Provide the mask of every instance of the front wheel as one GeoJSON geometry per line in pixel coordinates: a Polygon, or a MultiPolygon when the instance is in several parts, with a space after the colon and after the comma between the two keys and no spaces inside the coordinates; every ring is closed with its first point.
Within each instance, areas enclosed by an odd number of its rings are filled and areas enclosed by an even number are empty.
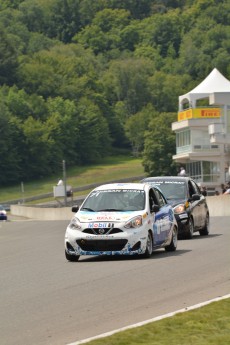
{"type": "Polygon", "coordinates": [[[204,229],[203,227],[199,232],[201,236],[205,236],[209,235],[209,223],[210,225],[209,220],[209,215],[207,212],[205,223],[204,229]]]}
{"type": "Polygon", "coordinates": [[[194,231],[194,225],[193,220],[190,216],[188,223],[188,230],[186,234],[185,233],[185,238],[190,239],[192,239],[194,231]]]}
{"type": "Polygon", "coordinates": [[[165,247],[165,251],[175,251],[177,247],[178,237],[178,232],[176,227],[175,225],[173,229],[171,241],[169,245],[165,247]]]}
{"type": "Polygon", "coordinates": [[[150,232],[148,232],[148,234],[146,246],[146,250],[144,254],[143,255],[144,258],[150,258],[152,254],[153,250],[153,243],[152,236],[150,232]]]}
{"type": "Polygon", "coordinates": [[[72,255],[68,254],[65,250],[65,256],[68,261],[73,262],[77,262],[78,261],[80,256],[78,255],[72,255]]]}

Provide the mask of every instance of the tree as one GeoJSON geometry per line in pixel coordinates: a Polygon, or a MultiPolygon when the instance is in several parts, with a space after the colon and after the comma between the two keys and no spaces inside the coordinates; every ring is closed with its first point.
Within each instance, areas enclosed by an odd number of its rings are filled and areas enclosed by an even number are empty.
{"type": "Polygon", "coordinates": [[[150,15],[151,11],[151,6],[153,2],[153,0],[125,0],[127,1],[119,0],[107,0],[108,6],[108,7],[124,9],[130,12],[131,16],[136,19],[142,19],[150,15]]]}
{"type": "Polygon", "coordinates": [[[74,35],[80,30],[81,26],[81,22],[79,10],[79,6],[80,0],[56,0],[52,8],[51,13],[52,13],[51,20],[51,24],[49,28],[47,25],[47,31],[50,36],[60,40],[65,43],[70,43],[74,35]]]}
{"type": "Polygon", "coordinates": [[[79,102],[77,107],[79,112],[79,129],[81,136],[79,141],[76,145],[76,149],[80,156],[81,162],[82,164],[86,164],[91,163],[96,161],[105,155],[107,155],[110,153],[111,145],[111,139],[109,135],[108,123],[102,115],[100,109],[90,100],[86,98],[82,98],[79,102]]]}
{"type": "Polygon", "coordinates": [[[97,77],[101,67],[98,60],[97,60],[90,50],[86,50],[80,45],[73,44],[69,45],[60,44],[53,47],[48,50],[44,50],[34,54],[32,57],[27,56],[22,57],[20,66],[18,69],[18,77],[20,88],[24,88],[29,93],[36,93],[43,96],[46,100],[49,97],[55,97],[59,96],[72,99],[77,99],[96,86],[97,77]],[[84,54],[84,60],[82,57],[84,54]]]}
{"type": "Polygon", "coordinates": [[[46,125],[46,124],[29,116],[26,121],[21,124],[22,129],[24,134],[25,145],[25,149],[23,157],[24,165],[24,174],[27,170],[27,174],[24,177],[26,180],[43,177],[53,173],[52,166],[50,163],[52,159],[52,150],[50,144],[52,147],[52,140],[49,135],[50,130],[46,125]]]}
{"type": "Polygon", "coordinates": [[[172,159],[172,156],[175,154],[176,148],[175,134],[171,131],[171,123],[176,120],[176,113],[161,113],[158,117],[154,117],[151,121],[148,129],[145,135],[145,140],[143,158],[143,165],[145,170],[149,176],[176,175],[176,165],[172,159]]]}
{"type": "Polygon", "coordinates": [[[75,102],[67,99],[66,100],[61,97],[57,97],[55,98],[49,98],[47,101],[47,105],[49,116],[47,119],[46,124],[50,131],[49,136],[52,140],[52,165],[55,166],[55,161],[59,162],[64,159],[69,162],[69,165],[79,164],[80,160],[80,154],[77,148],[79,144],[81,135],[79,125],[79,114],[75,102]]]}
{"type": "Polygon", "coordinates": [[[148,104],[147,106],[143,108],[140,112],[129,117],[126,122],[125,126],[126,134],[132,146],[133,151],[134,155],[140,155],[144,148],[144,137],[149,125],[149,123],[153,117],[155,117],[157,113],[151,104],[148,104]]]}
{"type": "Polygon", "coordinates": [[[173,47],[177,57],[178,56],[181,40],[182,19],[178,10],[174,10],[164,14],[155,14],[150,17],[145,19],[138,24],[140,37],[140,43],[151,46],[157,49],[159,53],[163,58],[167,57],[168,50],[171,47],[173,47]]]}
{"type": "Polygon", "coordinates": [[[9,112],[1,97],[0,102],[0,155],[0,172],[1,170],[0,179],[0,186],[11,184],[17,182],[15,181],[20,181],[20,177],[22,176],[23,167],[22,166],[22,157],[20,153],[20,146],[21,136],[18,130],[15,119],[9,112]]]}
{"type": "Polygon", "coordinates": [[[18,66],[17,55],[17,53],[13,46],[11,41],[2,27],[0,25],[0,85],[6,84],[11,85],[13,84],[15,80],[14,79],[15,73],[18,66]]]}
{"type": "Polygon", "coordinates": [[[125,108],[125,112],[126,118],[122,119],[124,124],[129,116],[134,114],[140,111],[145,105],[149,103],[151,99],[151,95],[148,82],[148,79],[152,72],[152,62],[148,59],[141,58],[139,59],[132,58],[128,59],[118,60],[111,63],[108,70],[104,74],[102,82],[104,87],[104,91],[107,98],[110,104],[114,104],[117,102],[123,102],[125,108]]]}
{"type": "Polygon", "coordinates": [[[93,20],[91,25],[85,27],[79,34],[74,37],[74,41],[82,44],[83,46],[92,48],[95,54],[104,53],[110,50],[120,47],[121,43],[121,32],[129,23],[130,19],[129,17],[130,15],[128,11],[115,9],[104,9],[104,10],[97,12],[93,20]]]}
{"type": "Polygon", "coordinates": [[[11,114],[12,114],[22,120],[25,120],[30,116],[41,120],[46,118],[47,114],[47,111],[44,99],[41,97],[35,94],[30,95],[23,90],[20,90],[15,86],[12,87],[7,89],[6,103],[11,114]]]}

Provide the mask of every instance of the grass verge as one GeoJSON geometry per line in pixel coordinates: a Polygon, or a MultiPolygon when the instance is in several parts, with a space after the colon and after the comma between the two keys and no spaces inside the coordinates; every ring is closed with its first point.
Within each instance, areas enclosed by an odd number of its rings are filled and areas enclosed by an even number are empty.
{"type": "Polygon", "coordinates": [[[179,313],[174,316],[155,322],[150,323],[144,326],[139,327],[120,332],[108,337],[87,342],[88,345],[170,345],[225,345],[230,344],[230,298],[215,302],[213,302],[200,308],[183,313],[179,313]]]}

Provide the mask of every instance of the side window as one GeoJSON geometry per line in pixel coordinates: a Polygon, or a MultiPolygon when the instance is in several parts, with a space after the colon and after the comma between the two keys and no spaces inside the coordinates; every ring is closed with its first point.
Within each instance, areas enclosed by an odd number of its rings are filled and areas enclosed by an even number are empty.
{"type": "Polygon", "coordinates": [[[163,196],[160,192],[159,190],[158,192],[157,188],[155,191],[157,198],[159,201],[159,203],[158,203],[160,207],[164,206],[166,204],[165,200],[163,196]]]}
{"type": "Polygon", "coordinates": [[[191,196],[196,193],[196,192],[190,180],[188,183],[189,193],[189,197],[193,197],[191,196]]]}
{"type": "Polygon", "coordinates": [[[154,189],[150,189],[149,194],[150,210],[154,204],[157,205],[159,205],[158,199],[157,198],[153,190],[154,189]]]}
{"type": "Polygon", "coordinates": [[[194,191],[193,195],[194,194],[201,194],[199,189],[195,182],[191,180],[191,183],[193,187],[194,191]]]}

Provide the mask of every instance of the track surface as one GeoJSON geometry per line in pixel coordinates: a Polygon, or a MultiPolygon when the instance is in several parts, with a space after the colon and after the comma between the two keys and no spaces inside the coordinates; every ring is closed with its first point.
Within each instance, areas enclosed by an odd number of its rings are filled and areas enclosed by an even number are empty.
{"type": "Polygon", "coordinates": [[[178,249],[175,253],[167,253],[163,250],[155,251],[150,259],[81,257],[78,263],[68,263],[64,257],[64,234],[68,221],[41,221],[15,220],[0,223],[0,345],[62,345],[90,337],[196,304],[210,299],[229,294],[230,290],[230,217],[213,217],[211,221],[211,234],[207,237],[201,237],[195,234],[193,240],[179,240],[178,249]]]}

